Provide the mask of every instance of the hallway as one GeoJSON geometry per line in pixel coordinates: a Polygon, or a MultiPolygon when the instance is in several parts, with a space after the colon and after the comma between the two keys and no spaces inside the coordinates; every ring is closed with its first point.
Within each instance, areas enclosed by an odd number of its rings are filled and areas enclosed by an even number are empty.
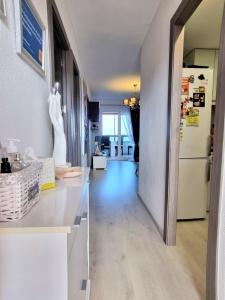
{"type": "Polygon", "coordinates": [[[136,195],[137,181],[135,174],[135,165],[130,162],[110,161],[107,171],[93,171],[91,176],[90,193],[90,266],[91,288],[91,300],[201,300],[205,299],[204,290],[204,276],[207,228],[207,221],[178,223],[178,245],[174,247],[166,247],[158,233],[146,210],[136,195]],[[188,234],[189,230],[194,233],[191,240],[188,234]],[[181,235],[181,230],[187,234],[181,235]],[[194,251],[191,255],[189,250],[194,251]]]}

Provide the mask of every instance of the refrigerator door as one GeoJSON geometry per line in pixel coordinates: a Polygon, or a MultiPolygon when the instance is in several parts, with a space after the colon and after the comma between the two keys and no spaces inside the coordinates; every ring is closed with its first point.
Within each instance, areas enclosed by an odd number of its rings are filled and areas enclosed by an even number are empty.
{"type": "Polygon", "coordinates": [[[179,159],[179,179],[178,194],[178,198],[177,219],[193,219],[206,218],[207,200],[207,175],[208,159],[179,159]]]}
{"type": "MultiPolygon", "coordinates": [[[[209,69],[195,69],[183,68],[183,78],[190,78],[190,76],[194,76],[194,83],[189,82],[185,91],[182,95],[182,99],[183,101],[188,97],[194,98],[194,95],[198,94],[198,91],[202,92],[201,95],[203,94],[205,98],[205,103],[203,107],[199,107],[193,106],[194,108],[199,110],[199,122],[198,126],[187,126],[187,117],[180,120],[183,124],[182,129],[182,138],[180,144],[180,158],[192,158],[207,157],[209,154],[210,129],[211,119],[213,80],[213,71],[209,69]],[[206,80],[200,80],[198,77],[203,74],[206,80]]],[[[191,101],[189,105],[198,105],[191,101]]]]}

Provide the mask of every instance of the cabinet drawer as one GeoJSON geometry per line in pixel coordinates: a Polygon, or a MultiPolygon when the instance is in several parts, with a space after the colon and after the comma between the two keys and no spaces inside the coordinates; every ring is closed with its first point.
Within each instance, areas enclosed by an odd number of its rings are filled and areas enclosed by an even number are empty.
{"type": "Polygon", "coordinates": [[[90,298],[90,280],[84,280],[82,284],[82,288],[79,294],[80,294],[80,295],[79,299],[82,300],[89,300],[90,298]]]}
{"type": "Polygon", "coordinates": [[[84,300],[83,296],[86,291],[82,290],[83,280],[87,280],[88,274],[88,264],[87,259],[88,255],[87,242],[87,219],[83,218],[79,227],[73,243],[70,256],[68,259],[68,300],[84,300]]]}
{"type": "Polygon", "coordinates": [[[74,224],[71,228],[71,233],[69,234],[68,235],[67,247],[68,251],[68,257],[70,257],[72,249],[73,244],[76,238],[77,233],[82,221],[83,221],[86,219],[88,219],[89,209],[89,183],[87,182],[84,187],[83,190],[80,203],[80,206],[78,210],[78,215],[75,217],[74,224]]]}
{"type": "Polygon", "coordinates": [[[81,211],[81,217],[84,213],[88,213],[89,211],[89,183],[87,182],[84,187],[82,195],[81,211]]]}
{"type": "Polygon", "coordinates": [[[79,215],[75,217],[73,226],[71,226],[71,231],[67,236],[67,252],[68,258],[70,257],[74,241],[75,241],[77,234],[78,236],[80,225],[81,225],[82,217],[79,215]]]}

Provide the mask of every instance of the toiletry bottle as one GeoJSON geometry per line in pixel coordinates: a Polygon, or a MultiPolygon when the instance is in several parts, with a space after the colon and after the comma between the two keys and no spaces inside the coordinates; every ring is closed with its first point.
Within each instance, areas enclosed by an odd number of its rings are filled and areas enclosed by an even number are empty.
{"type": "Polygon", "coordinates": [[[11,167],[9,161],[8,163],[8,158],[2,158],[1,169],[1,173],[11,173],[11,167]]]}
{"type": "Polygon", "coordinates": [[[18,143],[21,141],[18,139],[8,139],[7,150],[7,154],[9,162],[12,163],[13,163],[15,159],[16,161],[16,156],[18,153],[18,151],[16,143],[18,143]]]}
{"type": "Polygon", "coordinates": [[[7,157],[7,152],[5,146],[4,148],[1,142],[0,143],[0,163],[2,159],[3,158],[7,157]]]}
{"type": "Polygon", "coordinates": [[[16,155],[16,159],[12,162],[11,166],[11,170],[12,172],[16,172],[22,170],[24,167],[20,157],[20,155],[18,152],[16,155]]]}

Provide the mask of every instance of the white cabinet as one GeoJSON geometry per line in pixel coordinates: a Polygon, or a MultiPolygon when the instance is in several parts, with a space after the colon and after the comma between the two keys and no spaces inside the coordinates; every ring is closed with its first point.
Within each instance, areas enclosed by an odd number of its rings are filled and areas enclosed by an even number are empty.
{"type": "Polygon", "coordinates": [[[218,69],[218,60],[219,50],[217,49],[193,49],[189,54],[185,56],[184,61],[188,67],[188,65],[194,65],[207,66],[214,71],[213,86],[213,94],[212,96],[213,104],[215,104],[216,98],[217,81],[218,69]]]}
{"type": "Polygon", "coordinates": [[[73,245],[72,249],[71,254],[68,260],[68,287],[69,285],[68,293],[69,291],[68,299],[71,300],[75,299],[80,300],[85,299],[87,291],[88,281],[88,263],[86,250],[87,246],[87,221],[82,219],[79,232],[76,241],[73,245]]]}
{"type": "Polygon", "coordinates": [[[89,277],[89,189],[88,176],[83,176],[83,179],[71,180],[66,180],[62,183],[53,191],[48,191],[42,194],[40,202],[20,221],[0,224],[0,300],[87,300],[89,297],[89,290],[90,286],[89,277]]]}
{"type": "Polygon", "coordinates": [[[88,251],[89,247],[89,239],[88,234],[89,223],[88,219],[89,211],[88,206],[89,200],[88,189],[89,188],[85,187],[83,197],[83,203],[81,211],[80,216],[77,217],[77,224],[78,228],[77,233],[72,246],[70,254],[68,258],[68,293],[69,291],[68,300],[85,300],[89,291],[88,292],[89,282],[89,255],[88,251]]]}
{"type": "Polygon", "coordinates": [[[93,156],[93,169],[106,169],[107,167],[107,157],[105,156],[93,156]]]}

